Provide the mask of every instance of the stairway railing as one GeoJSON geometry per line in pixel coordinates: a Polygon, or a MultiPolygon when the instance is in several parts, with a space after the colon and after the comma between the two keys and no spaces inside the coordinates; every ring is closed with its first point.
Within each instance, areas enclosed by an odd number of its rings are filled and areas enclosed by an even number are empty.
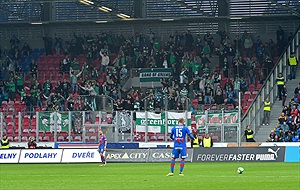
{"type": "Polygon", "coordinates": [[[285,80],[287,80],[290,72],[290,68],[288,65],[288,59],[290,56],[291,52],[295,52],[298,59],[299,55],[299,45],[300,29],[300,25],[294,34],[293,38],[288,44],[288,45],[276,63],[274,67],[268,76],[263,85],[256,96],[246,112],[241,119],[241,126],[242,128],[250,125],[255,134],[257,130],[258,130],[261,124],[263,116],[263,101],[268,97],[269,97],[272,105],[276,101],[277,95],[277,90],[276,79],[279,73],[283,73],[285,80]]]}

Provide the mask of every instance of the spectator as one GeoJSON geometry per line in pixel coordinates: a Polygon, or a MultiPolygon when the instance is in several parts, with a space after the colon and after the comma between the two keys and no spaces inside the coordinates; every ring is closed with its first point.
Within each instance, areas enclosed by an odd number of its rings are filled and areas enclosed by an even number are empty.
{"type": "Polygon", "coordinates": [[[28,145],[27,143],[29,149],[35,149],[37,146],[36,141],[35,143],[34,137],[29,137],[29,140],[28,145]]]}
{"type": "Polygon", "coordinates": [[[253,42],[249,34],[248,34],[244,42],[244,47],[246,52],[246,56],[248,57],[252,57],[252,50],[253,42]]]}
{"type": "Polygon", "coordinates": [[[284,107],[287,95],[287,90],[286,85],[284,85],[281,92],[282,102],[282,107],[284,107]]]}
{"type": "Polygon", "coordinates": [[[293,120],[290,125],[289,123],[289,131],[296,132],[298,127],[293,120]]]}
{"type": "Polygon", "coordinates": [[[280,130],[281,128],[283,132],[287,135],[287,134],[289,130],[289,125],[286,124],[286,122],[282,122],[284,123],[279,125],[280,130]]]}
{"type": "Polygon", "coordinates": [[[217,109],[220,110],[222,109],[222,105],[224,104],[224,98],[222,94],[221,95],[221,91],[218,91],[215,96],[214,99],[217,106],[217,109]]]}
{"type": "Polygon", "coordinates": [[[213,91],[213,89],[211,88],[209,83],[207,83],[206,87],[204,89],[204,103],[208,105],[211,105],[212,101],[213,91]]]}
{"type": "Polygon", "coordinates": [[[299,93],[300,95],[300,83],[298,83],[298,84],[294,91],[294,95],[297,96],[299,93]]]}
{"type": "Polygon", "coordinates": [[[277,41],[281,40],[280,39],[284,40],[285,34],[284,36],[284,31],[281,26],[278,26],[278,30],[276,31],[277,41]]]}
{"type": "Polygon", "coordinates": [[[46,55],[50,55],[51,54],[52,56],[52,41],[51,37],[47,34],[47,35],[43,37],[44,45],[46,53],[46,55]]]}
{"type": "Polygon", "coordinates": [[[107,70],[107,66],[108,66],[110,61],[109,56],[108,56],[106,51],[101,50],[99,54],[100,54],[101,58],[101,63],[102,69],[100,69],[104,72],[108,71],[107,70]]]}
{"type": "Polygon", "coordinates": [[[293,105],[291,110],[290,113],[293,118],[293,119],[298,115],[299,111],[296,106],[297,105],[293,105]]]}
{"type": "Polygon", "coordinates": [[[235,103],[235,96],[234,92],[231,87],[230,87],[228,91],[226,93],[226,99],[227,97],[226,101],[226,105],[232,104],[230,105],[236,106],[235,103]]]}
{"type": "Polygon", "coordinates": [[[276,134],[275,134],[274,130],[271,130],[270,135],[269,133],[269,138],[272,140],[269,142],[273,142],[275,139],[276,134]]]}
{"type": "Polygon", "coordinates": [[[281,130],[283,129],[279,129],[278,138],[278,142],[283,142],[285,138],[285,133],[281,130]]]}
{"type": "Polygon", "coordinates": [[[73,72],[72,68],[69,73],[70,74],[70,78],[71,82],[72,90],[73,93],[77,93],[78,91],[78,77],[82,74],[83,68],[82,66],[82,70],[78,73],[76,75],[74,70],[73,72]]]}
{"type": "Polygon", "coordinates": [[[282,125],[285,121],[286,123],[287,118],[284,112],[282,112],[278,119],[279,124],[282,125]]]}

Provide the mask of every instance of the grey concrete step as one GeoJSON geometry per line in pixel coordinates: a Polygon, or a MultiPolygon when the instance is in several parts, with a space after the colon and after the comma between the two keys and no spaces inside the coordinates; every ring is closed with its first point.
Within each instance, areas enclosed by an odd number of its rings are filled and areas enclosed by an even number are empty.
{"type": "MultiPolygon", "coordinates": [[[[278,100],[274,102],[271,109],[270,118],[270,123],[269,125],[261,126],[258,128],[254,137],[257,142],[265,142],[267,139],[269,135],[271,130],[277,125],[278,121],[279,120],[277,120],[282,110],[282,101],[281,101],[278,100]]],[[[286,101],[286,105],[293,96],[294,94],[294,90],[297,86],[300,81],[300,74],[299,69],[297,73],[297,78],[292,80],[288,80],[287,82],[287,86],[288,96],[286,101]]]]}

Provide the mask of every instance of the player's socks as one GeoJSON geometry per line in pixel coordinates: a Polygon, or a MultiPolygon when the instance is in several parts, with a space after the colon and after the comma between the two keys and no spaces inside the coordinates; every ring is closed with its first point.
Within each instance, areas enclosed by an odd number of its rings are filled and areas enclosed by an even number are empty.
{"type": "Polygon", "coordinates": [[[105,160],[104,156],[101,156],[102,165],[103,164],[105,164],[105,160]]]}
{"type": "Polygon", "coordinates": [[[170,170],[171,173],[174,173],[175,159],[171,159],[170,170]]]}
{"type": "Polygon", "coordinates": [[[180,173],[182,173],[184,168],[184,159],[181,159],[180,164],[180,173]]]}

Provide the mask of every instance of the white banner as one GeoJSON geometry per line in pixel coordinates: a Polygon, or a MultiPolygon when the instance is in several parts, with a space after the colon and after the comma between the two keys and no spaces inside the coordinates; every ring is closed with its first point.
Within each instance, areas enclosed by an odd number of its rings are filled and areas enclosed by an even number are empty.
{"type": "Polygon", "coordinates": [[[60,163],[62,155],[63,149],[22,149],[20,158],[19,163],[60,163]]]}
{"type": "Polygon", "coordinates": [[[0,151],[0,164],[5,163],[18,163],[20,155],[20,151],[22,150],[18,149],[3,149],[1,150],[0,151]]]}
{"type": "Polygon", "coordinates": [[[88,163],[95,162],[100,163],[101,161],[101,159],[97,149],[64,149],[63,155],[62,158],[61,163],[88,163]]]}

